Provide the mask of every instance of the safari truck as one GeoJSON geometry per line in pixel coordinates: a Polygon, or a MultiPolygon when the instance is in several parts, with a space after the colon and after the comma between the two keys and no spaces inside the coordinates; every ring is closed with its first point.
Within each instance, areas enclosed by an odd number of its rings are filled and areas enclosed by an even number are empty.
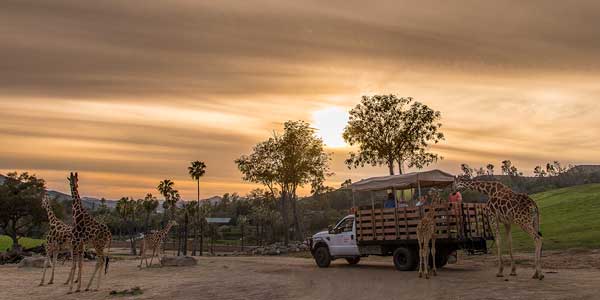
{"type": "MultiPolygon", "coordinates": [[[[371,255],[392,256],[395,267],[403,272],[417,269],[419,260],[416,228],[421,218],[432,206],[414,202],[426,200],[422,196],[426,196],[425,189],[438,190],[451,187],[455,179],[453,175],[439,170],[405,174],[370,178],[349,185],[352,192],[352,214],[345,217],[327,231],[320,232],[314,235],[308,241],[317,266],[325,268],[329,266],[332,260],[345,259],[350,264],[357,264],[361,258],[371,255]],[[385,208],[382,196],[390,193],[394,196],[392,207],[385,208]],[[413,200],[407,200],[406,194],[413,200]]],[[[463,249],[471,254],[487,252],[486,240],[494,239],[487,219],[484,213],[484,203],[446,203],[436,207],[436,266],[441,267],[447,263],[450,256],[455,256],[458,249],[463,249]]]]}

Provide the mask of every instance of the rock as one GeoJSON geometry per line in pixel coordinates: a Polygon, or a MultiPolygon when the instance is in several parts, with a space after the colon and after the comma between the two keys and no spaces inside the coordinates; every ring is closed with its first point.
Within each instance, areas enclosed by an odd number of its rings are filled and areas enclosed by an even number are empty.
{"type": "MultiPolygon", "coordinates": [[[[26,268],[43,268],[44,266],[45,261],[45,257],[24,257],[19,264],[20,269],[21,268],[25,267],[26,268]]],[[[49,267],[49,264],[45,265],[49,267]]]]}
{"type": "Polygon", "coordinates": [[[161,259],[161,264],[164,266],[190,266],[197,265],[197,261],[194,257],[186,256],[163,256],[161,259]]]}

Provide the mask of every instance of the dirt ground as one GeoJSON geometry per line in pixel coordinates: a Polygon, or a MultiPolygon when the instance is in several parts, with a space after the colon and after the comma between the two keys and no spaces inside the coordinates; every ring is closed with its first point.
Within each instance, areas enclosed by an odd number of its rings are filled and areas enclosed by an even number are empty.
{"type": "MultiPolygon", "coordinates": [[[[294,257],[199,257],[199,265],[192,267],[172,267],[137,269],[137,260],[125,259],[114,261],[100,291],[66,295],[67,287],[61,284],[66,280],[69,262],[57,269],[57,285],[38,287],[42,269],[20,269],[13,265],[0,266],[0,299],[187,299],[386,299],[573,299],[600,299],[600,251],[572,250],[564,252],[544,252],[545,279],[541,281],[530,279],[533,271],[530,265],[531,255],[518,255],[518,277],[495,278],[494,256],[461,257],[459,263],[448,266],[439,271],[439,275],[429,280],[419,279],[416,272],[400,272],[395,270],[389,258],[370,257],[362,260],[359,265],[351,266],[342,261],[335,261],[329,269],[318,269],[311,259],[294,257]],[[135,297],[109,295],[109,291],[126,289],[141,286],[143,294],[135,297]]],[[[93,266],[93,262],[86,262],[84,269],[84,284],[93,266]]]]}

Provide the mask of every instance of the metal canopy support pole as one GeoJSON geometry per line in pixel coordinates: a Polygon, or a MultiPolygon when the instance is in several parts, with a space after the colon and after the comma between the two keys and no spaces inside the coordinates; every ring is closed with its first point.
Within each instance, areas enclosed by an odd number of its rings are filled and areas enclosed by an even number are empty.
{"type": "Polygon", "coordinates": [[[372,228],[373,234],[373,240],[377,240],[376,230],[375,211],[375,203],[374,194],[372,190],[370,192],[370,196],[372,204],[371,221],[372,228]]]}

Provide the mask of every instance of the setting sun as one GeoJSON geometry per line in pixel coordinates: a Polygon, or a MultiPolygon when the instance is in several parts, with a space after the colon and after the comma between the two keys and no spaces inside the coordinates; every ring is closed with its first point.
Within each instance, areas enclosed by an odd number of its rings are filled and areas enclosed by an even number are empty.
{"type": "Polygon", "coordinates": [[[312,115],[313,122],[312,123],[317,130],[317,135],[322,138],[325,144],[329,147],[345,147],[347,145],[343,139],[342,134],[349,118],[348,111],[339,107],[330,107],[321,110],[315,111],[312,115]]]}

